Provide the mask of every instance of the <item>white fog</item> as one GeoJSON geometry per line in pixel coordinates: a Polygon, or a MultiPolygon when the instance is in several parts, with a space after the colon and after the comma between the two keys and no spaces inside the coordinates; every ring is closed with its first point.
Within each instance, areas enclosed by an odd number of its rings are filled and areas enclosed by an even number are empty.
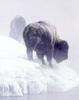
{"type": "MultiPolygon", "coordinates": [[[[73,69],[79,76],[79,48],[78,44],[79,38],[79,0],[0,0],[0,35],[4,35],[9,36],[10,30],[10,26],[11,22],[14,18],[14,17],[18,16],[22,16],[26,20],[26,24],[27,24],[38,21],[43,20],[48,22],[56,26],[58,34],[59,34],[61,38],[67,40],[69,45],[69,53],[68,60],[64,62],[69,66],[69,68],[73,69]]],[[[31,100],[33,99],[28,99],[31,100]]]]}

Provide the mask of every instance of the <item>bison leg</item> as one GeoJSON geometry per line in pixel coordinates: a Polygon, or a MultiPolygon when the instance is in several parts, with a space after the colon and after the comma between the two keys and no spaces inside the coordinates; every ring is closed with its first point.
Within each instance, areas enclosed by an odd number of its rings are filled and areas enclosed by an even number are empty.
{"type": "Polygon", "coordinates": [[[47,56],[47,60],[49,64],[49,66],[52,66],[52,60],[48,57],[47,56]]]}
{"type": "Polygon", "coordinates": [[[27,56],[29,60],[33,60],[33,50],[29,48],[27,48],[27,56]]]}
{"type": "Polygon", "coordinates": [[[47,54],[47,60],[49,64],[49,66],[52,66],[52,53],[48,53],[50,54],[47,54]]]}
{"type": "Polygon", "coordinates": [[[39,58],[42,62],[42,64],[45,64],[44,57],[45,56],[37,52],[38,59],[39,58]]]}

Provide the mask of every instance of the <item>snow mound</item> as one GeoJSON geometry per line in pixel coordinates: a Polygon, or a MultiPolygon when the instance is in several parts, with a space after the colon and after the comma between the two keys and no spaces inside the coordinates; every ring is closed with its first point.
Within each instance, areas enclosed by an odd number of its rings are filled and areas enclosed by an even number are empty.
{"type": "Polygon", "coordinates": [[[21,57],[21,58],[25,56],[26,56],[26,50],[25,46],[19,43],[19,42],[12,38],[4,36],[0,36],[0,58],[5,58],[3,57],[8,58],[6,57],[10,58],[11,56],[11,58],[16,57],[21,57]]]}
{"type": "Polygon", "coordinates": [[[20,44],[16,41],[10,38],[6,37],[0,37],[0,70],[0,96],[22,96],[28,94],[37,94],[49,92],[56,91],[63,91],[61,92],[67,91],[79,85],[79,78],[77,74],[70,68],[63,63],[59,64],[53,64],[55,65],[51,68],[50,66],[46,66],[39,63],[30,61],[25,58],[26,54],[26,51],[25,46],[24,46],[20,44]]]}

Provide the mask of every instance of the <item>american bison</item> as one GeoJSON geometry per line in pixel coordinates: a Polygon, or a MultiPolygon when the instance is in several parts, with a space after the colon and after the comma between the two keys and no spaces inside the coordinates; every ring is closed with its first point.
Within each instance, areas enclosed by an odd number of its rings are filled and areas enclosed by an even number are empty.
{"type": "Polygon", "coordinates": [[[24,30],[23,35],[24,41],[27,48],[27,54],[29,59],[33,59],[33,54],[32,56],[33,50],[37,52],[36,53],[39,59],[41,59],[42,63],[45,64],[44,57],[45,56],[47,57],[47,61],[48,61],[50,65],[52,65],[51,62],[52,58],[54,58],[58,63],[68,58],[68,49],[69,47],[67,41],[60,39],[60,38],[57,33],[56,30],[55,26],[51,25],[50,24],[45,22],[46,21],[37,21],[39,22],[32,23],[26,26],[24,30]]]}

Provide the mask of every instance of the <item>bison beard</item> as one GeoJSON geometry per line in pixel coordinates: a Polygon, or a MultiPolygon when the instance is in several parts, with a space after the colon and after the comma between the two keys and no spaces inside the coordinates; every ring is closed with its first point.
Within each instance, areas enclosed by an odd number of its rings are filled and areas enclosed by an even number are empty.
{"type": "MultiPolygon", "coordinates": [[[[33,54],[32,56],[33,50],[35,50],[38,57],[42,62],[44,64],[45,64],[44,57],[45,56],[46,56],[48,61],[50,65],[52,65],[51,62],[52,58],[54,58],[57,62],[61,62],[63,60],[68,59],[66,58],[68,53],[68,45],[66,41],[60,40],[59,37],[57,41],[57,39],[54,39],[58,37],[53,37],[52,39],[51,34],[48,29],[48,24],[42,21],[41,22],[37,22],[32,24],[27,25],[24,30],[23,35],[23,39],[24,37],[25,44],[27,48],[27,55],[29,59],[33,59],[33,54]],[[61,50],[58,48],[61,46],[61,50]],[[62,44],[59,42],[60,41],[62,41],[62,44]],[[61,57],[60,55],[60,51],[61,52],[61,57]],[[65,57],[61,58],[63,57],[62,56],[65,56],[65,57]],[[64,53],[62,53],[63,50],[64,53]],[[60,45],[64,45],[63,46],[62,46],[60,45]],[[66,47],[66,51],[65,49],[66,47]],[[64,44],[63,43],[64,41],[64,44]]],[[[53,31],[52,34],[54,34],[53,31]]]]}

